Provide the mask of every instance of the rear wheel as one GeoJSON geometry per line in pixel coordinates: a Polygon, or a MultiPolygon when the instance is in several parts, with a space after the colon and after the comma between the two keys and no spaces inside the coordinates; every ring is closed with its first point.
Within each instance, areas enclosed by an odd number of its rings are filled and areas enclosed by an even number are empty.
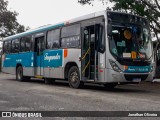
{"type": "Polygon", "coordinates": [[[68,78],[69,86],[72,88],[77,88],[75,89],[82,87],[84,83],[81,82],[80,79],[79,69],[75,66],[71,67],[68,73],[68,78]]]}
{"type": "Polygon", "coordinates": [[[117,83],[106,83],[108,84],[104,84],[104,87],[107,89],[112,89],[117,86],[117,83]]]}
{"type": "Polygon", "coordinates": [[[16,71],[16,80],[21,81],[23,81],[24,77],[23,79],[23,70],[22,66],[18,66],[17,70],[16,71]]]}

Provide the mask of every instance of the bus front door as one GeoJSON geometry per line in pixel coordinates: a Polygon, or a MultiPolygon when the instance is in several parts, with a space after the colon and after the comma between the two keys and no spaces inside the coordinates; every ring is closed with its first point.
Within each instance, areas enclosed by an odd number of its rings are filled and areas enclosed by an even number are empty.
{"type": "Polygon", "coordinates": [[[43,37],[39,37],[35,38],[35,45],[34,50],[35,54],[34,59],[35,57],[34,62],[35,72],[35,76],[43,76],[43,62],[44,64],[43,52],[45,48],[44,35],[43,37]]]}
{"type": "Polygon", "coordinates": [[[94,81],[98,79],[98,70],[97,72],[98,64],[98,52],[96,50],[95,33],[95,25],[90,25],[92,26],[87,26],[83,28],[82,29],[82,47],[81,51],[82,55],[81,60],[81,66],[82,66],[81,70],[82,80],[86,81],[89,80],[94,81]]]}

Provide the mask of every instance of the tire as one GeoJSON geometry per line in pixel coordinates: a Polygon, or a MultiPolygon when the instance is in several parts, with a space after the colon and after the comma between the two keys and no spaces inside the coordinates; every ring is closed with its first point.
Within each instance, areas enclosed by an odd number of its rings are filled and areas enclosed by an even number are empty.
{"type": "Polygon", "coordinates": [[[22,66],[18,66],[17,70],[16,71],[16,80],[21,81],[23,81],[24,80],[23,75],[23,70],[22,66]]]}
{"type": "Polygon", "coordinates": [[[76,66],[72,66],[69,71],[68,74],[68,79],[69,85],[71,88],[75,88],[75,89],[79,88],[83,86],[83,84],[80,80],[80,77],[79,70],[76,66]]]}
{"type": "Polygon", "coordinates": [[[108,84],[104,84],[104,87],[107,89],[114,89],[117,85],[117,83],[106,83],[108,84]]]}
{"type": "Polygon", "coordinates": [[[51,78],[46,78],[44,80],[46,85],[47,84],[54,84],[55,82],[55,80],[51,78]]]}

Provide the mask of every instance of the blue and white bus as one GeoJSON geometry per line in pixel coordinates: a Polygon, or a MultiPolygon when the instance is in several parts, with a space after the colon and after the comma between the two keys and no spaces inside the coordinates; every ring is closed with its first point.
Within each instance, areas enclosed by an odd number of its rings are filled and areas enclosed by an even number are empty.
{"type": "Polygon", "coordinates": [[[101,11],[70,20],[59,24],[53,25],[44,26],[37,29],[14,35],[6,38],[3,42],[2,69],[2,71],[6,73],[15,74],[17,80],[22,81],[28,79],[32,77],[44,78],[45,82],[49,83],[59,79],[62,80],[68,80],[70,87],[74,88],[78,88],[86,82],[90,82],[95,83],[102,84],[106,87],[112,88],[121,83],[136,83],[142,81],[153,81],[155,65],[153,58],[153,51],[151,37],[149,28],[149,24],[145,18],[129,14],[117,12],[107,11],[101,11]]]}

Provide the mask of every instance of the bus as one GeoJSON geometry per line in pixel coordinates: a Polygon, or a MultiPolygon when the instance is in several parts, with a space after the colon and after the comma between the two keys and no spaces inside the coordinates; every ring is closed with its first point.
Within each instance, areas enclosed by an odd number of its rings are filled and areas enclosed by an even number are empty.
{"type": "Polygon", "coordinates": [[[3,72],[16,75],[16,79],[20,81],[27,80],[33,77],[38,78],[43,78],[46,83],[51,83],[57,80],[67,80],[70,87],[75,88],[79,88],[87,82],[99,84],[103,85],[107,88],[114,88],[118,84],[138,83],[142,81],[152,81],[155,73],[155,63],[153,59],[154,55],[153,51],[153,47],[149,27],[149,23],[145,18],[138,16],[130,14],[105,10],[103,11],[97,12],[66,21],[58,24],[45,26],[32,30],[31,30],[5,38],[3,42],[2,65],[2,70],[3,72]]]}

